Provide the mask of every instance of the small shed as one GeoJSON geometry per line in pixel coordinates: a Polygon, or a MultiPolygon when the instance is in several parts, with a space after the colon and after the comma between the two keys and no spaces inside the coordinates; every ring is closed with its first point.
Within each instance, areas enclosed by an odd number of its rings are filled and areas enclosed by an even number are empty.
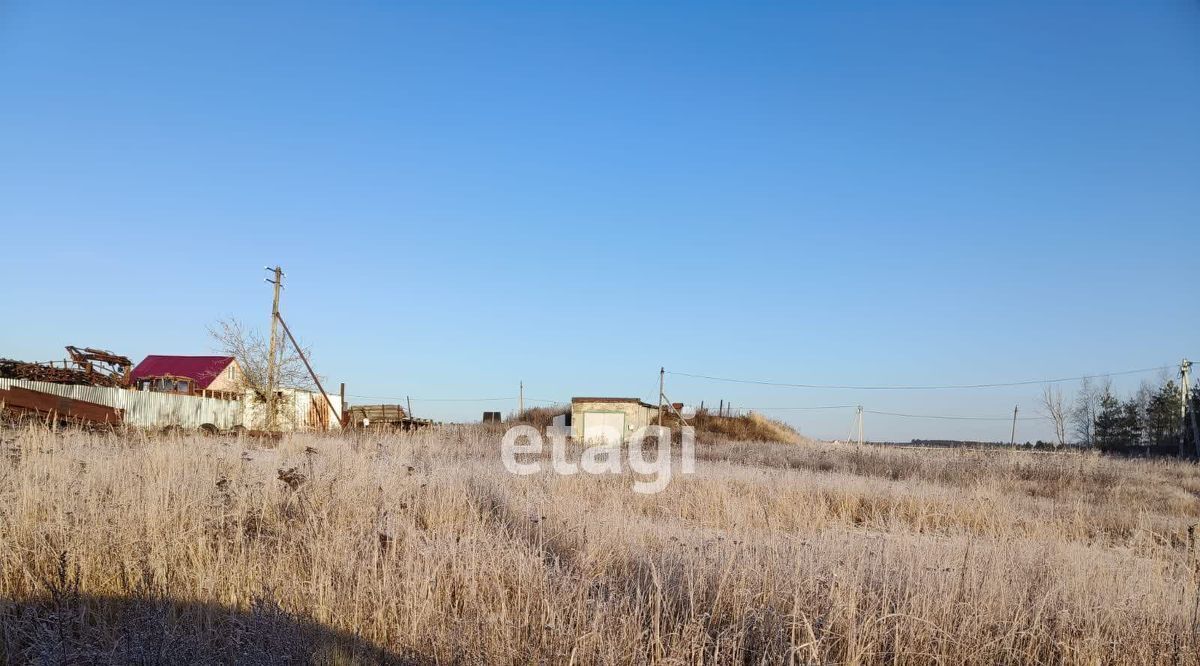
{"type": "Polygon", "coordinates": [[[628,440],[632,433],[642,427],[654,424],[657,418],[658,408],[635,398],[609,397],[573,397],[571,403],[571,419],[572,437],[578,441],[596,443],[616,444],[628,440]]]}

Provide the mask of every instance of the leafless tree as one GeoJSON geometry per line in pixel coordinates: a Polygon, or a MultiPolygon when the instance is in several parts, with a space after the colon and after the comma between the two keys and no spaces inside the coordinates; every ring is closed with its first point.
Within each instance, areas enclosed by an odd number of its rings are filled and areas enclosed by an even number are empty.
{"type": "Polygon", "coordinates": [[[1061,387],[1046,385],[1043,389],[1041,400],[1041,405],[1043,413],[1052,420],[1055,430],[1055,435],[1059,446],[1065,445],[1067,438],[1067,422],[1070,415],[1069,410],[1064,400],[1061,387]]]}
{"type": "MultiPolygon", "coordinates": [[[[208,329],[217,349],[221,353],[235,358],[242,371],[241,380],[244,388],[253,390],[264,398],[268,387],[269,341],[256,331],[245,327],[240,321],[231,318],[219,321],[208,329]]],[[[311,390],[314,385],[299,355],[280,330],[281,339],[277,343],[276,386],[283,388],[298,388],[311,390]]],[[[311,359],[311,350],[305,347],[304,354],[311,359]]]]}
{"type": "Polygon", "coordinates": [[[1103,397],[1111,392],[1111,380],[1106,377],[1101,380],[1095,381],[1091,378],[1085,377],[1081,382],[1080,388],[1071,411],[1071,419],[1074,429],[1074,433],[1080,444],[1090,447],[1094,445],[1094,430],[1096,419],[1101,410],[1101,401],[1103,397]]]}
{"type": "MultiPolygon", "coordinates": [[[[1137,423],[1144,425],[1149,423],[1151,405],[1154,397],[1158,390],[1148,380],[1143,380],[1130,401],[1136,406],[1136,415],[1137,423]]],[[[1139,437],[1138,445],[1151,445],[1149,427],[1138,427],[1136,433],[1139,437]]]]}

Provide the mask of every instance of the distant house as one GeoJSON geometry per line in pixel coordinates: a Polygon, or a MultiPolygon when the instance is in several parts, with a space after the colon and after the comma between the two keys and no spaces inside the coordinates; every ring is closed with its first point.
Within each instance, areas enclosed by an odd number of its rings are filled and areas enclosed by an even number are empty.
{"type": "Polygon", "coordinates": [[[207,395],[232,397],[241,391],[243,379],[242,371],[235,358],[230,356],[199,356],[149,355],[131,370],[131,384],[135,390],[190,395],[207,395]]]}
{"type": "Polygon", "coordinates": [[[636,398],[606,397],[573,397],[571,404],[571,419],[572,437],[578,441],[613,444],[618,444],[628,439],[633,432],[644,426],[652,425],[657,414],[657,407],[646,403],[636,398]]]}

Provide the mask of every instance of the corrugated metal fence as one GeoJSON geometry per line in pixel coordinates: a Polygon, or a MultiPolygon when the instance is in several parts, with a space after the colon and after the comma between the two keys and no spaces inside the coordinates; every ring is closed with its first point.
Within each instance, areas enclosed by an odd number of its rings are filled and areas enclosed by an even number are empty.
{"type": "Polygon", "coordinates": [[[241,402],[235,401],[129,390],[116,388],[61,384],[0,378],[0,390],[15,386],[51,394],[100,404],[124,410],[124,422],[129,425],[148,427],[178,426],[184,428],[198,428],[204,424],[211,424],[221,429],[229,429],[241,424],[241,402]]]}
{"type": "MultiPolygon", "coordinates": [[[[266,405],[250,399],[230,400],[102,387],[60,384],[0,378],[0,390],[16,386],[64,397],[95,403],[124,410],[124,424],[140,427],[157,428],[172,426],[193,430],[207,423],[225,431],[238,425],[253,430],[266,428],[266,405]]],[[[320,394],[301,390],[285,389],[277,411],[276,427],[283,430],[323,430],[338,429],[342,410],[338,396],[331,396],[332,410],[320,394]]]]}

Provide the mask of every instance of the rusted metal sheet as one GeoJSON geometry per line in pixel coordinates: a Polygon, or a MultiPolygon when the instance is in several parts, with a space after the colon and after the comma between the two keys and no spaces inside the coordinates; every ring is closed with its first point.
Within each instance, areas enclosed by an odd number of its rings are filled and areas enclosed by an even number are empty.
{"type": "Polygon", "coordinates": [[[118,425],[122,423],[122,411],[105,405],[28,389],[22,387],[14,386],[0,391],[0,401],[6,409],[50,415],[63,419],[84,423],[118,425]]]}
{"type": "Polygon", "coordinates": [[[6,409],[18,411],[53,415],[58,418],[80,422],[118,424],[122,421],[120,410],[103,405],[19,387],[12,387],[6,390],[0,390],[0,400],[6,409]]]}

